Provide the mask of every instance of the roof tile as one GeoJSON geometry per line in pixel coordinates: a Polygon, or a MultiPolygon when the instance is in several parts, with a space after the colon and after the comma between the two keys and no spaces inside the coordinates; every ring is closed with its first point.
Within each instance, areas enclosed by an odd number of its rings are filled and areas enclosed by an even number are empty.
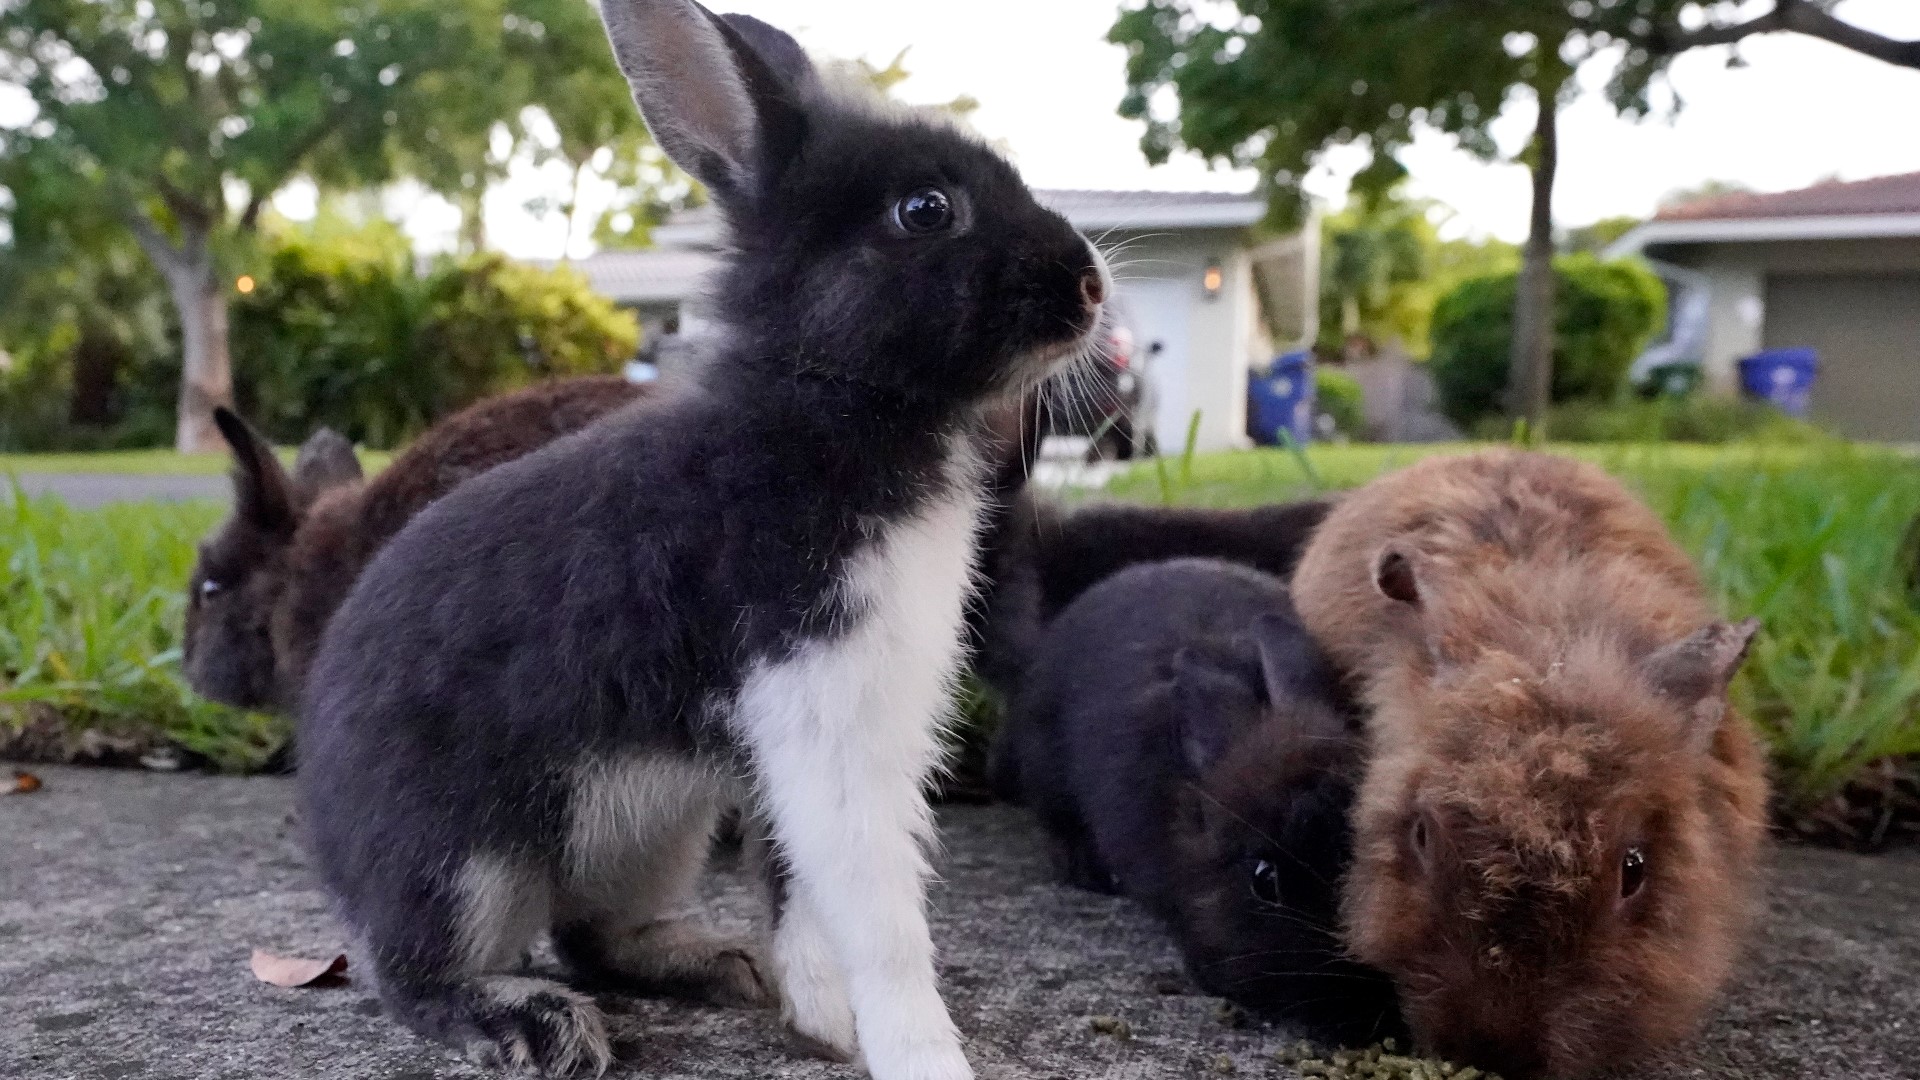
{"type": "Polygon", "coordinates": [[[1920,213],[1920,172],[1848,182],[1830,181],[1799,190],[1774,193],[1739,193],[1713,197],[1662,210],[1655,219],[1665,221],[1776,218],[1920,213]]]}

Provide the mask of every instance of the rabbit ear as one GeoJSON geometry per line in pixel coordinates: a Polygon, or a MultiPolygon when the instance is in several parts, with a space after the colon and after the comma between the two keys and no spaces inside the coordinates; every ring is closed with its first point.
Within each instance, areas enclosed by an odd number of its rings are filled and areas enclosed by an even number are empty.
{"type": "Polygon", "coordinates": [[[309,505],[322,491],[363,479],[363,472],[350,442],[343,436],[329,428],[323,427],[316,431],[302,444],[295,461],[292,478],[297,499],[301,505],[309,505]]]}
{"type": "Polygon", "coordinates": [[[1297,621],[1275,614],[1260,615],[1253,623],[1252,633],[1259,657],[1268,703],[1279,707],[1292,699],[1324,697],[1332,680],[1332,674],[1321,651],[1297,621]]]}
{"type": "Polygon", "coordinates": [[[814,77],[814,69],[809,57],[792,36],[756,18],[747,15],[728,13],[718,18],[735,31],[769,67],[789,90],[803,81],[814,77]]]}
{"type": "Polygon", "coordinates": [[[1643,674],[1655,689],[1686,709],[1686,742],[1701,751],[1709,747],[1726,711],[1726,692],[1760,626],[1759,619],[1749,618],[1739,623],[1717,622],[1660,649],[1641,662],[1643,674]]]}
{"type": "Polygon", "coordinates": [[[776,29],[745,17],[717,18],[693,0],[602,0],[600,10],[614,53],[656,142],[676,164],[703,183],[722,202],[744,198],[753,185],[755,169],[785,158],[798,138],[802,118],[792,98],[793,82],[811,70],[796,42],[776,29]]]}
{"type": "Polygon", "coordinates": [[[1257,706],[1246,680],[1238,674],[1200,656],[1191,649],[1181,649],[1173,659],[1173,700],[1176,711],[1174,727],[1179,743],[1180,758],[1189,773],[1196,776],[1204,773],[1225,751],[1235,737],[1238,719],[1251,714],[1257,706]]]}
{"type": "Polygon", "coordinates": [[[1379,592],[1388,598],[1400,603],[1416,606],[1421,604],[1420,582],[1413,559],[1405,552],[1395,546],[1388,546],[1378,553],[1373,564],[1373,582],[1379,592]]]}
{"type": "Polygon", "coordinates": [[[216,425],[234,454],[233,480],[237,513],[240,518],[268,532],[291,533],[297,521],[289,478],[273,451],[271,445],[234,412],[222,406],[213,410],[216,425]]]}

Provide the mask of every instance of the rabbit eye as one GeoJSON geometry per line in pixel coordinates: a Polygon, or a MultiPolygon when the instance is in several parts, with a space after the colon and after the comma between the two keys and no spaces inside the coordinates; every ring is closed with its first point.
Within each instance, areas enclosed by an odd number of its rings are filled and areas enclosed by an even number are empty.
{"type": "Polygon", "coordinates": [[[1415,818],[1410,830],[1410,840],[1415,851],[1424,855],[1428,847],[1429,841],[1429,835],[1427,823],[1424,815],[1420,815],[1415,818]]]}
{"type": "Polygon", "coordinates": [[[1279,873],[1274,864],[1265,859],[1258,859],[1253,865],[1250,872],[1250,890],[1257,901],[1264,905],[1275,907],[1282,906],[1279,873]]]}
{"type": "Polygon", "coordinates": [[[222,590],[223,586],[216,580],[210,578],[202,581],[198,591],[202,598],[211,598],[222,590]]]}
{"type": "Polygon", "coordinates": [[[908,195],[897,203],[894,212],[895,220],[906,233],[917,235],[926,235],[946,229],[953,221],[953,209],[951,200],[945,192],[935,188],[925,188],[908,195]]]}
{"type": "Polygon", "coordinates": [[[1635,847],[1627,850],[1623,857],[1621,866],[1620,889],[1621,899],[1629,899],[1636,895],[1644,885],[1647,866],[1647,860],[1642,848],[1635,847]]]}

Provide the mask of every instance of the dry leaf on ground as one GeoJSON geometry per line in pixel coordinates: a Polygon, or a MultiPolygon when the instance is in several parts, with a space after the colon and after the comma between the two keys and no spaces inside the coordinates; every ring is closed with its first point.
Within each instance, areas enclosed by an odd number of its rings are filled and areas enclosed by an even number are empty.
{"type": "Polygon", "coordinates": [[[348,966],[348,957],[343,953],[329,960],[320,960],[281,956],[256,948],[252,954],[250,965],[253,974],[259,980],[282,988],[295,988],[333,981],[344,974],[348,966]]]}
{"type": "Polygon", "coordinates": [[[19,794],[30,794],[41,790],[44,786],[43,781],[35,774],[21,770],[14,770],[12,783],[8,789],[8,793],[19,794]]]}

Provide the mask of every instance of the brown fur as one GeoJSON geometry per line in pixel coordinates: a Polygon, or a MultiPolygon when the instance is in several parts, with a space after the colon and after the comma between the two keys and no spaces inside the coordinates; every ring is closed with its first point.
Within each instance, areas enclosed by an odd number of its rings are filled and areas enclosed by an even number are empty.
{"type": "Polygon", "coordinates": [[[1428,1048],[1515,1075],[1575,1076],[1678,1040],[1693,1028],[1729,972],[1759,873],[1766,795],[1763,761],[1746,720],[1724,705],[1724,688],[1753,628],[1716,623],[1695,572],[1657,518],[1597,467],[1545,455],[1499,451],[1427,460],[1344,498],[1311,539],[1294,580],[1297,606],[1307,626],[1354,681],[1371,712],[1369,764],[1355,812],[1355,859],[1342,908],[1355,956],[1395,975],[1414,1032],[1428,1048]],[[1623,854],[1631,847],[1646,853],[1645,885],[1623,898],[1623,854]]]}
{"type": "Polygon", "coordinates": [[[277,463],[254,461],[255,476],[246,477],[247,462],[236,471],[236,512],[205,544],[191,580],[185,638],[186,670],[196,689],[212,694],[214,679],[195,675],[226,664],[224,685],[253,688],[220,696],[253,708],[292,709],[327,621],[370,558],[420,510],[468,478],[538,448],[650,393],[650,389],[614,375],[556,380],[478,402],[430,427],[371,482],[333,472],[324,484],[309,480],[304,456],[292,479],[278,475],[277,463]],[[249,482],[285,488],[287,508],[263,513],[260,499],[248,495],[249,482]],[[200,585],[211,576],[222,582],[217,599],[204,597],[200,585]]]}

